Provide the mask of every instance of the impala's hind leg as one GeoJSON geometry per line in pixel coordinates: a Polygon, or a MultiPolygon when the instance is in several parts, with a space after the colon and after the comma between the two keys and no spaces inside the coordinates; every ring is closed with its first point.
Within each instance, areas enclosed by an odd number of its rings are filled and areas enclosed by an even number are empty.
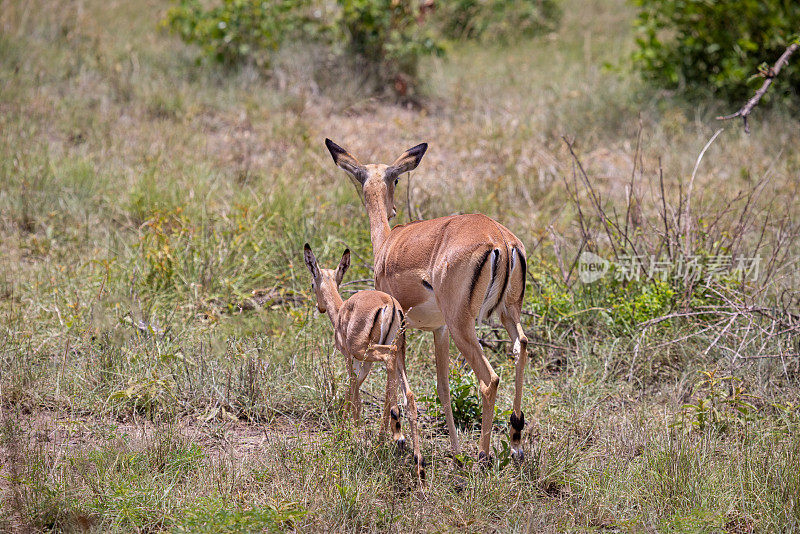
{"type": "Polygon", "coordinates": [[[373,363],[372,361],[360,361],[354,358],[348,358],[348,371],[350,375],[350,386],[347,397],[346,402],[350,404],[354,420],[358,425],[361,417],[362,403],[360,393],[360,388],[371,370],[373,363]]]}
{"type": "Polygon", "coordinates": [[[513,406],[509,427],[511,451],[514,458],[518,461],[524,460],[524,454],[521,443],[521,436],[525,421],[521,406],[524,383],[524,373],[527,362],[527,344],[528,340],[519,321],[519,310],[509,307],[500,314],[500,318],[512,341],[512,352],[515,359],[515,386],[513,406]]]}
{"type": "Polygon", "coordinates": [[[479,463],[483,465],[488,464],[491,450],[490,446],[495,404],[499,381],[499,377],[486,357],[478,340],[475,328],[475,319],[464,316],[452,317],[452,323],[447,324],[456,345],[474,372],[478,380],[480,394],[482,401],[481,435],[478,456],[479,463]]]}
{"type": "Polygon", "coordinates": [[[393,441],[402,449],[405,445],[405,439],[401,432],[400,416],[399,409],[397,405],[397,388],[398,382],[396,357],[392,353],[385,358],[386,366],[387,380],[386,393],[382,431],[388,430],[392,435],[393,441]]]}
{"type": "Polygon", "coordinates": [[[386,364],[387,379],[386,392],[382,420],[380,430],[381,433],[388,431],[392,434],[393,439],[399,448],[404,448],[405,444],[405,439],[401,431],[400,414],[397,399],[398,373],[397,358],[395,348],[389,345],[373,345],[365,352],[365,359],[371,361],[382,361],[386,364]]]}

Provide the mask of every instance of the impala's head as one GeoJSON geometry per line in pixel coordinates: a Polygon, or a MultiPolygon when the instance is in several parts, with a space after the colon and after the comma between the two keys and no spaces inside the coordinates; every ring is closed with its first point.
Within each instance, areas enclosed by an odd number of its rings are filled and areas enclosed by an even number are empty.
{"type": "Polygon", "coordinates": [[[371,164],[363,165],[349,152],[327,138],[326,145],[336,165],[347,172],[365,204],[383,207],[389,221],[396,215],[396,208],[394,200],[394,191],[400,175],[416,168],[419,164],[427,148],[427,142],[417,145],[407,150],[390,165],[380,164],[371,164]]]}
{"type": "Polygon", "coordinates": [[[346,272],[350,265],[350,253],[349,248],[345,250],[338,266],[335,270],[327,269],[320,269],[316,259],[308,243],[304,244],[304,258],[306,265],[312,276],[312,289],[314,290],[317,302],[317,309],[322,313],[326,313],[328,305],[332,304],[333,296],[338,294],[338,288],[341,283],[346,272]]]}

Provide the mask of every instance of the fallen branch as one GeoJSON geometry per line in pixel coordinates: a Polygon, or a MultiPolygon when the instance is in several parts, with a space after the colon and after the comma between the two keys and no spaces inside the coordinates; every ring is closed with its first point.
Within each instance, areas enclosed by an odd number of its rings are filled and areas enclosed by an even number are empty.
{"type": "Polygon", "coordinates": [[[791,353],[787,354],[779,353],[774,354],[767,354],[748,356],[739,356],[738,359],[745,360],[767,359],[782,358],[800,358],[800,353],[794,354],[791,353]]]}
{"type": "Polygon", "coordinates": [[[748,116],[755,107],[766,92],[774,79],[788,62],[789,57],[800,47],[800,43],[796,41],[787,47],[787,48],[774,65],[764,73],[764,83],[739,111],[730,115],[724,116],[718,116],[716,120],[727,120],[739,117],[743,120],[745,133],[749,133],[748,116]]]}
{"type": "MultiPolygon", "coordinates": [[[[510,344],[511,340],[498,337],[500,333],[499,329],[494,328],[490,331],[483,335],[479,336],[479,342],[482,346],[499,352],[504,344],[510,344]],[[493,333],[494,337],[489,336],[493,333]]],[[[578,353],[577,348],[550,343],[530,331],[525,332],[528,341],[528,345],[538,346],[566,352],[578,353]]],[[[528,354],[529,358],[534,357],[530,354],[528,354]]]]}
{"type": "Polygon", "coordinates": [[[299,305],[306,302],[307,298],[300,294],[279,290],[275,287],[268,289],[257,289],[252,291],[252,296],[237,302],[231,302],[216,298],[209,299],[206,304],[215,308],[221,311],[234,311],[239,313],[275,305],[289,306],[299,305]]]}

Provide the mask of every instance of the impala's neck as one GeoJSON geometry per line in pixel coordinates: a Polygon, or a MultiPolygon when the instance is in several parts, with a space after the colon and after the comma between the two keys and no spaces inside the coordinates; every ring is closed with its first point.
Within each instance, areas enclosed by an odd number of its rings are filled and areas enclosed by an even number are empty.
{"type": "Polygon", "coordinates": [[[337,289],[336,291],[328,291],[323,296],[323,304],[326,309],[326,313],[335,327],[339,311],[343,304],[343,301],[337,289]]]}
{"type": "Polygon", "coordinates": [[[377,257],[378,252],[382,247],[390,232],[390,228],[388,223],[387,210],[383,198],[378,194],[365,192],[364,196],[365,204],[370,224],[370,234],[373,251],[373,258],[377,257]]]}

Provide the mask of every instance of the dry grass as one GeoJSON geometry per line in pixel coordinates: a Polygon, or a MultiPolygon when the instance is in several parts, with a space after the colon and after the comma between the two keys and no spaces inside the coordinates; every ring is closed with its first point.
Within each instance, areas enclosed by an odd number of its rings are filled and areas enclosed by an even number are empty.
{"type": "MultiPolygon", "coordinates": [[[[0,1],[0,390],[2,468],[0,530],[189,531],[383,531],[387,530],[761,532],[800,530],[797,331],[777,332],[749,313],[706,331],[720,316],[662,321],[657,328],[611,324],[595,308],[611,309],[600,291],[584,293],[560,279],[559,262],[569,264],[586,243],[571,190],[580,199],[597,252],[608,253],[611,245],[589,203],[589,188],[575,185],[575,162],[561,136],[570,138],[606,213],[623,212],[633,197],[643,221],[637,244],[659,237],[646,223],[662,216],[658,170],[662,168],[666,203],[677,209],[702,148],[718,127],[724,127],[696,170],[691,207],[699,244],[709,244],[744,229],[735,246],[752,252],[764,229],[764,256],[777,258],[770,282],[741,291],[743,305],[775,306],[789,322],[798,314],[799,123],[777,109],[756,111],[748,137],[737,124],[718,124],[712,117],[729,110],[716,103],[690,107],[674,97],[640,85],[626,67],[631,9],[618,0],[587,6],[568,0],[559,32],[504,48],[462,45],[425,65],[429,98],[424,109],[407,109],[365,97],[345,79],[320,90],[306,50],[284,50],[276,79],[194,63],[196,53],[157,29],[167,3],[78,0],[69,3],[0,1]],[[527,244],[532,275],[526,306],[535,345],[524,397],[528,461],[521,468],[497,466],[483,473],[454,468],[432,404],[423,416],[423,450],[430,463],[430,487],[423,493],[413,484],[409,458],[397,456],[369,427],[352,428],[341,415],[345,366],[333,349],[329,323],[312,312],[300,245],[311,242],[323,263],[349,246],[354,254],[352,280],[371,276],[366,218],[352,188],[324,151],[323,138],[331,137],[366,161],[386,162],[419,141],[431,143],[422,164],[398,189],[399,221],[479,210],[502,221],[527,244]],[[739,191],[756,191],[746,225],[737,226],[743,205],[725,211],[739,191]],[[724,213],[719,229],[701,232],[716,213],[724,213]],[[263,296],[255,310],[242,305],[256,290],[263,296]],[[627,192],[635,166],[634,194],[627,192]]],[[[409,338],[410,373],[415,391],[435,397],[431,339],[418,331],[409,338]]],[[[510,407],[512,366],[503,350],[491,350],[501,380],[500,409],[510,407]]],[[[365,385],[365,396],[379,395],[379,372],[365,385]]],[[[466,453],[475,454],[477,435],[464,431],[466,453]]],[[[501,461],[505,430],[498,429],[494,443],[501,461]]],[[[367,404],[365,420],[375,420],[379,402],[367,404]]]]}

